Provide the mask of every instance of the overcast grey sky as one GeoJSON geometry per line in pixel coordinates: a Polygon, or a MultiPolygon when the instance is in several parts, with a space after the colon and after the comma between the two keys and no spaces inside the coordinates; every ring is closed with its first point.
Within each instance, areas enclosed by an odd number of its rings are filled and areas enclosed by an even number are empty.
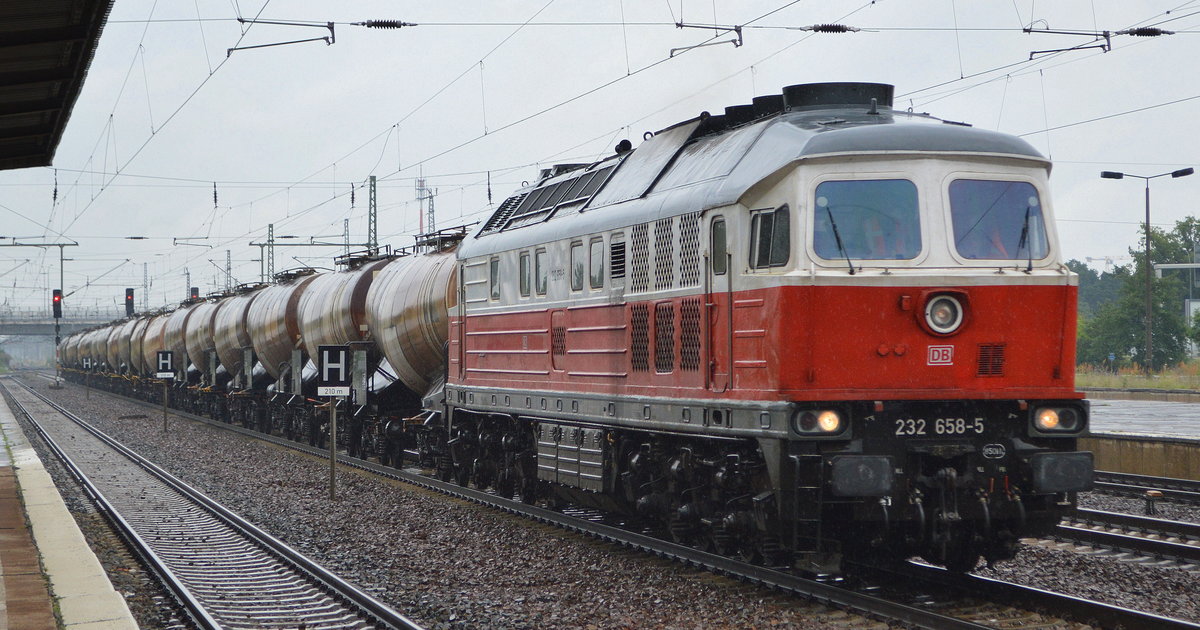
{"type": "MultiPolygon", "coordinates": [[[[331,3],[284,0],[198,0],[193,3],[117,0],[52,167],[0,172],[0,235],[72,241],[64,271],[69,308],[120,308],[125,287],[137,287],[140,309],[144,267],[150,278],[149,306],[171,305],[186,297],[186,272],[204,294],[222,288],[227,249],[237,283],[258,280],[260,243],[273,223],[277,234],[341,242],[345,218],[355,243],[366,240],[367,176],[378,176],[380,242],[408,246],[420,222],[414,181],[422,173],[436,194],[438,228],[482,220],[494,205],[549,163],[596,160],[625,137],[639,143],[643,133],[795,84],[822,81],[869,81],[895,84],[898,106],[1022,136],[1054,160],[1053,203],[1066,258],[1121,257],[1137,244],[1144,199],[1140,180],[1099,180],[1101,169],[1149,175],[1200,164],[1195,143],[1200,136],[1200,1],[860,1],[574,0],[331,3]],[[1023,34],[1029,24],[1039,29],[1099,32],[1156,24],[1177,34],[1151,38],[1113,34],[1109,52],[1094,48],[1029,57],[1033,51],[1099,44],[1088,35],[1023,34]],[[232,52],[228,48],[326,36],[327,28],[237,23],[238,18],[335,24],[336,44],[313,42],[232,52]],[[731,32],[673,26],[678,20],[697,25],[743,25],[741,47],[726,43],[678,52],[671,49],[735,38],[731,32]],[[834,22],[863,29],[843,34],[815,34],[798,27],[834,22]],[[381,31],[349,23],[387,18],[420,25],[381,31]]],[[[57,249],[0,248],[0,308],[47,309],[48,289],[58,285],[57,249]]],[[[1200,190],[1200,176],[1153,183],[1153,222],[1164,227],[1200,210],[1192,201],[1200,190]]],[[[336,248],[278,247],[275,268],[331,267],[336,248]]]]}

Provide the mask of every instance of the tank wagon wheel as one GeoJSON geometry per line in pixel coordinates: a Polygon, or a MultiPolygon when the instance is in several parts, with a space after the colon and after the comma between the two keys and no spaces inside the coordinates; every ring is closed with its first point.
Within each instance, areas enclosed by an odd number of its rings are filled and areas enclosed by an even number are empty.
{"type": "Polygon", "coordinates": [[[452,466],[453,470],[454,482],[459,485],[465,487],[469,486],[472,476],[470,467],[462,464],[455,464],[452,466]]]}
{"type": "Polygon", "coordinates": [[[447,455],[443,455],[436,458],[436,474],[438,479],[444,482],[448,482],[453,478],[454,468],[451,458],[447,455]]]}

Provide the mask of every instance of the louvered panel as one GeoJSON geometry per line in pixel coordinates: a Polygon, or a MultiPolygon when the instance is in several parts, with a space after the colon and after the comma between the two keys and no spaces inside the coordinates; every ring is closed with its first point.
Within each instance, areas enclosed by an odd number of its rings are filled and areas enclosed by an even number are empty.
{"type": "Polygon", "coordinates": [[[990,344],[979,344],[979,351],[977,369],[977,376],[982,377],[996,377],[1004,375],[1006,344],[1000,343],[994,343],[990,344]]]}

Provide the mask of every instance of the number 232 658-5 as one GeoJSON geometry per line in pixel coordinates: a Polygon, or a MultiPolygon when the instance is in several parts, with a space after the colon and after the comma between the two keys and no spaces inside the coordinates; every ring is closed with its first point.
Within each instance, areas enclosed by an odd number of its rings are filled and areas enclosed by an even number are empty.
{"type": "Polygon", "coordinates": [[[976,418],[969,420],[962,418],[937,418],[931,423],[922,418],[905,418],[895,420],[895,435],[900,436],[927,435],[960,435],[972,433],[981,435],[985,429],[983,418],[976,418]]]}

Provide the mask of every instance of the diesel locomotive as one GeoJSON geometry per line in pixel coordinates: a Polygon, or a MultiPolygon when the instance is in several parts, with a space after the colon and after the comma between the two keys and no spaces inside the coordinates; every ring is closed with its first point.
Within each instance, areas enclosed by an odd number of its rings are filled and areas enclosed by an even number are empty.
{"type": "Polygon", "coordinates": [[[1075,445],[1088,428],[1089,406],[1074,386],[1077,278],[1063,265],[1048,186],[1049,161],[1022,139],[892,107],[892,85],[861,83],[802,84],[663,129],[594,163],[556,165],[510,196],[473,230],[423,235],[409,252],[346,259],[343,272],[287,275],[271,286],[255,286],[74,335],[61,342],[60,359],[71,378],[83,378],[84,362],[108,376],[91,379],[140,397],[156,396],[151,361],[161,348],[188,357],[173,386],[176,405],[315,443],[326,438],[310,355],[320,343],[354,348],[354,399],[337,410],[351,429],[342,439],[350,453],[400,466],[408,452],[443,477],[525,500],[595,506],[647,522],[680,541],[749,559],[819,572],[836,571],[844,559],[896,560],[917,556],[960,570],[1013,556],[1020,538],[1048,532],[1092,483],[1092,456],[1075,445]]]}

